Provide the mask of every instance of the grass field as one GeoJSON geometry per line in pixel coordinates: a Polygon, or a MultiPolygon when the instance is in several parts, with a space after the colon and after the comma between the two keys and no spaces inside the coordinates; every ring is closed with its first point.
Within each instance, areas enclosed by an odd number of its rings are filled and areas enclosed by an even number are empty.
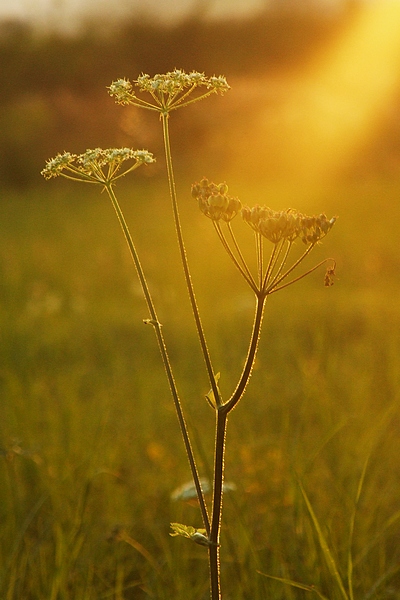
{"type": "MultiPolygon", "coordinates": [[[[173,491],[191,477],[152,329],[141,323],[148,316],[121,233],[106,196],[80,186],[52,182],[26,194],[4,193],[0,206],[1,323],[0,366],[0,598],[6,600],[91,600],[114,599],[201,600],[209,597],[206,551],[182,539],[169,537],[170,521],[201,526],[198,507],[170,499],[173,491]]],[[[259,355],[247,395],[229,419],[226,476],[237,488],[225,495],[222,543],[222,576],[224,600],[295,600],[318,595],[264,576],[260,573],[313,586],[329,600],[345,600],[321,542],[323,534],[347,590],[349,571],[354,587],[347,600],[400,598],[400,447],[399,428],[400,338],[398,225],[400,221],[400,185],[387,181],[365,181],[328,189],[299,206],[294,198],[272,200],[261,188],[245,193],[239,184],[230,192],[248,203],[268,203],[276,210],[290,205],[300,210],[340,215],[337,224],[309,263],[331,255],[337,259],[337,283],[331,288],[323,288],[323,270],[269,299],[259,355]],[[304,489],[322,530],[318,536],[299,483],[304,489]]],[[[139,178],[138,188],[120,186],[120,197],[154,295],[194,439],[201,472],[207,477],[213,451],[213,415],[204,399],[208,389],[177,258],[165,184],[139,178]]],[[[200,215],[184,186],[181,191],[183,225],[205,327],[223,393],[229,393],[241,369],[251,328],[253,299],[215,241],[210,223],[200,215]]]]}

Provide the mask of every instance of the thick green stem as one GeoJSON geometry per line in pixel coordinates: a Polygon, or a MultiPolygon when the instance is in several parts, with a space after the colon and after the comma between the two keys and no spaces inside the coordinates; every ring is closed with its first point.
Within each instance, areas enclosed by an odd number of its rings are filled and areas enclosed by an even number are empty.
{"type": "Polygon", "coordinates": [[[221,596],[220,583],[220,550],[219,541],[222,516],[223,485],[224,477],[224,461],[227,417],[227,413],[219,410],[217,415],[214,466],[214,478],[213,501],[211,528],[210,538],[209,557],[211,588],[211,600],[220,600],[221,596]]]}
{"type": "Polygon", "coordinates": [[[175,225],[180,253],[182,263],[190,300],[202,351],[206,365],[211,387],[213,392],[217,407],[221,405],[221,401],[220,394],[212,365],[198,308],[191,277],[185,248],[180,220],[177,198],[171,153],[168,121],[169,117],[169,113],[161,113],[161,117],[163,126],[163,134],[169,187],[172,204],[175,225]]]}
{"type": "Polygon", "coordinates": [[[154,329],[173,398],[174,403],[190,466],[198,497],[204,525],[208,535],[210,534],[210,523],[207,509],[193,452],[190,441],[187,427],[177,389],[168,355],[164,338],[154,305],[140,261],[128,227],[123,214],[110,183],[106,188],[120,223],[132,257],[146,301],[154,329]]]}

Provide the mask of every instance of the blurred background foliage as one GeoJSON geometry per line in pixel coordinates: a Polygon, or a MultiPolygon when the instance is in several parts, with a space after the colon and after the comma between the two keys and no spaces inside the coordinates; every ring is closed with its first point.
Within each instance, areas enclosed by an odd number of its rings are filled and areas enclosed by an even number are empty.
{"type": "MultiPolygon", "coordinates": [[[[400,341],[398,225],[400,221],[400,47],[398,2],[341,2],[341,11],[299,10],[296,2],[280,4],[253,17],[213,21],[196,11],[175,24],[147,18],[125,19],[109,28],[97,20],[73,34],[40,31],[20,22],[2,22],[0,34],[0,519],[0,596],[6,600],[199,599],[208,598],[206,565],[203,550],[167,536],[170,520],[199,526],[197,507],[173,501],[170,494],[190,476],[152,331],[141,323],[147,314],[125,244],[107,199],[97,189],[59,180],[44,182],[40,174],[46,159],[63,150],[79,153],[90,147],[123,145],[148,149],[158,157],[156,165],[140,169],[116,188],[147,274],[165,332],[203,475],[207,475],[212,458],[213,416],[204,398],[208,388],[181,276],[166,185],[159,123],[152,113],[116,106],[105,90],[113,79],[180,68],[225,75],[233,89],[222,98],[216,96],[171,116],[171,132],[186,243],[210,348],[224,394],[231,392],[243,362],[252,319],[253,301],[219,246],[212,227],[190,199],[190,184],[204,175],[228,186],[243,202],[340,216],[331,233],[314,253],[315,262],[329,255],[337,260],[337,281],[331,289],[323,288],[323,271],[269,299],[260,352],[246,398],[232,415],[228,435],[227,476],[238,488],[224,500],[223,577],[227,600],[301,600],[309,594],[257,575],[258,571],[315,585],[331,600],[339,599],[296,482],[301,477],[342,573],[346,575],[350,524],[363,465],[369,460],[357,514],[353,543],[355,598],[399,599],[399,437],[400,341]]],[[[246,257],[255,257],[250,229],[234,220],[246,257]]]]}
{"type": "MultiPolygon", "coordinates": [[[[160,154],[161,144],[154,121],[145,114],[115,106],[106,93],[106,86],[117,77],[135,78],[140,72],[156,73],[178,68],[226,75],[233,89],[223,102],[214,102],[212,109],[200,104],[192,114],[181,112],[176,116],[174,143],[183,150],[180,154],[185,166],[213,151],[213,162],[232,170],[249,167],[253,177],[268,175],[273,178],[296,179],[305,168],[288,163],[287,156],[292,153],[294,139],[299,143],[309,172],[311,160],[307,149],[301,147],[301,137],[310,137],[309,144],[317,146],[310,129],[321,128],[321,123],[312,123],[308,132],[295,132],[296,122],[311,116],[302,114],[306,103],[309,111],[321,112],[325,128],[335,128],[338,121],[346,121],[346,81],[327,82],[312,72],[317,59],[325,56],[327,63],[319,68],[329,73],[329,52],[358,25],[366,4],[349,0],[337,11],[326,11],[313,4],[307,9],[289,3],[290,9],[278,3],[260,13],[240,19],[210,20],[194,10],[175,24],[145,17],[123,19],[117,24],[99,26],[99,18],[74,32],[65,33],[35,29],[33,25],[22,21],[3,21],[0,25],[0,108],[0,180],[3,186],[28,186],[39,182],[39,172],[45,159],[66,148],[79,151],[94,145],[120,145],[149,146],[149,150],[160,154]],[[245,146],[238,165],[230,150],[241,145],[245,146]],[[289,97],[294,97],[295,107],[288,103],[289,97]],[[335,109],[323,105],[336,104],[335,109]],[[234,130],[235,139],[228,136],[234,130]]],[[[398,168],[400,139],[398,118],[399,86],[397,81],[396,92],[392,90],[383,114],[376,115],[375,127],[355,154],[349,157],[339,171],[351,174],[374,170],[381,172],[398,168]]],[[[369,59],[367,50],[360,70],[351,74],[354,86],[362,86],[369,59]]],[[[373,32],[365,31],[366,43],[385,47],[384,37],[374,40],[373,32]]],[[[349,64],[355,59],[356,48],[349,48],[349,64]]]]}

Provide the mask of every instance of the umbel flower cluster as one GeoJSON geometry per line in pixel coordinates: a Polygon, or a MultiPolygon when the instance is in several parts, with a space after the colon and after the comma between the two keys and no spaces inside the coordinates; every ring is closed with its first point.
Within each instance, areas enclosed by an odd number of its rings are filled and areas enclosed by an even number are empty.
{"type": "Polygon", "coordinates": [[[67,152],[60,154],[53,158],[48,160],[45,167],[41,173],[47,180],[61,175],[70,179],[95,183],[110,183],[132,171],[142,164],[149,164],[155,162],[155,159],[151,153],[146,150],[134,150],[130,148],[115,148],[105,149],[98,148],[86,150],[83,154],[78,155],[67,152]],[[126,166],[121,170],[122,165],[127,161],[133,161],[133,164],[126,166]]]}
{"type": "Polygon", "coordinates": [[[243,219],[254,231],[275,244],[283,240],[292,242],[298,237],[306,244],[314,244],[323,238],[330,230],[336,221],[336,217],[328,219],[324,213],[317,216],[307,216],[296,210],[290,208],[283,211],[276,211],[266,206],[257,205],[253,207],[243,206],[238,198],[228,196],[228,187],[226,183],[216,184],[204,177],[200,182],[192,185],[192,195],[198,202],[200,210],[213,221],[222,220],[229,223],[239,212],[243,219]]]}
{"type": "Polygon", "coordinates": [[[222,220],[229,223],[238,213],[242,206],[240,199],[231,197],[227,195],[228,187],[226,183],[214,184],[216,183],[209,183],[208,179],[203,178],[200,182],[193,184],[191,192],[193,197],[197,200],[201,211],[208,217],[214,221],[222,220]]]}
{"type": "Polygon", "coordinates": [[[193,71],[189,73],[179,69],[151,77],[147,74],[143,74],[132,82],[126,79],[119,79],[113,82],[108,89],[110,94],[119,105],[134,105],[164,113],[177,109],[204,98],[214,93],[222,94],[230,89],[225,77],[221,76],[206,77],[204,73],[193,71]],[[141,92],[148,92],[154,101],[148,102],[135,95],[134,86],[141,92]],[[193,98],[188,98],[195,90],[205,89],[193,98]]]}
{"type": "Polygon", "coordinates": [[[243,220],[247,223],[257,232],[275,244],[283,240],[293,241],[298,237],[306,244],[314,244],[323,238],[330,231],[336,220],[336,216],[328,220],[325,214],[321,214],[317,216],[307,216],[294,209],[289,209],[282,211],[276,211],[269,208],[270,207],[256,205],[252,208],[244,206],[241,211],[243,220]]]}
{"type": "MultiPolygon", "coordinates": [[[[214,184],[205,177],[192,185],[192,196],[197,202],[202,213],[210,219],[224,248],[244,278],[257,295],[264,297],[301,279],[327,261],[323,261],[303,274],[290,281],[282,283],[300,264],[322,238],[326,236],[336,221],[336,216],[329,219],[324,214],[309,216],[291,208],[281,211],[276,211],[266,206],[257,205],[253,207],[243,206],[238,198],[229,196],[227,183],[214,184]],[[230,223],[238,213],[240,213],[243,220],[256,232],[256,255],[258,276],[254,277],[240,248],[230,223]],[[306,245],[306,249],[290,266],[287,262],[291,250],[296,239],[300,239],[306,245]],[[263,255],[263,237],[273,244],[271,256],[266,264],[263,255]]],[[[325,278],[325,286],[332,286],[335,268],[334,263],[327,271],[325,278]]]]}

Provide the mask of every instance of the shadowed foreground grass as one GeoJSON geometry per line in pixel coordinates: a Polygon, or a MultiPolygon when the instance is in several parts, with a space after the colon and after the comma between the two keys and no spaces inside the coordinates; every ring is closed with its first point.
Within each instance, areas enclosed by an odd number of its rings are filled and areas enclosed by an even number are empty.
{"type": "MultiPolygon", "coordinates": [[[[58,183],[50,189],[23,197],[5,197],[1,205],[0,378],[0,597],[5,600],[202,599],[208,597],[208,571],[205,549],[168,535],[171,520],[201,526],[197,507],[171,499],[172,492],[191,477],[152,330],[141,323],[147,314],[118,225],[106,198],[91,190],[84,197],[58,183]]],[[[227,478],[237,489],[225,495],[222,570],[226,600],[299,599],[317,595],[262,576],[258,572],[315,586],[329,600],[343,599],[326,561],[298,483],[303,485],[346,586],[349,549],[351,545],[355,599],[400,598],[399,558],[399,385],[400,315],[397,304],[398,288],[397,190],[385,187],[385,196],[377,183],[376,189],[357,188],[332,192],[310,209],[340,214],[340,220],[318,255],[338,257],[338,281],[332,289],[323,288],[323,271],[268,301],[260,353],[247,397],[229,420],[227,478]],[[355,533],[349,543],[352,519],[355,533]]],[[[205,477],[212,457],[212,414],[203,398],[208,389],[180,275],[168,206],[164,207],[146,181],[124,207],[157,303],[191,427],[202,433],[195,437],[201,470],[205,477]]],[[[244,359],[252,311],[250,298],[213,238],[210,223],[195,211],[191,201],[183,209],[183,220],[206,330],[223,391],[231,388],[244,359]]]]}

